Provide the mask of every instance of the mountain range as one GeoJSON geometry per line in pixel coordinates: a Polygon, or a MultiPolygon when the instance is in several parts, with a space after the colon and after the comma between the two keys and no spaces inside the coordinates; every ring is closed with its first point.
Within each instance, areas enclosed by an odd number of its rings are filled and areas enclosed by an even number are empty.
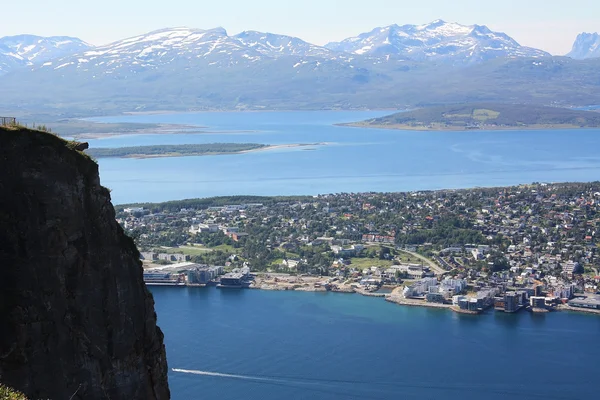
{"type": "Polygon", "coordinates": [[[55,59],[84,51],[92,47],[78,38],[61,36],[45,37],[30,35],[18,35],[16,36],[8,36],[0,38],[0,74],[7,72],[14,68],[38,65],[52,59],[55,59]]]}
{"type": "Polygon", "coordinates": [[[568,56],[575,59],[581,59],[596,58],[600,57],[600,35],[597,33],[581,33],[576,39],[572,49],[568,56]]]}
{"type": "Polygon", "coordinates": [[[485,26],[478,25],[468,26],[437,20],[429,24],[423,25],[392,25],[375,29],[369,32],[337,42],[330,43],[325,46],[329,49],[357,54],[390,55],[398,55],[418,61],[435,60],[453,63],[472,63],[485,61],[500,57],[546,57],[551,55],[541,50],[521,46],[513,39],[503,33],[493,32],[485,26]]]}
{"type": "MultiPolygon", "coordinates": [[[[497,101],[575,104],[600,104],[600,71],[597,60],[577,61],[562,57],[554,57],[543,51],[522,46],[504,33],[493,32],[482,25],[467,26],[438,20],[426,25],[393,25],[376,29],[342,41],[318,46],[295,37],[252,31],[230,36],[223,28],[208,29],[172,28],[150,32],[102,46],[92,46],[76,38],[64,37],[45,38],[28,35],[0,38],[0,84],[3,90],[0,106],[5,109],[40,110],[55,113],[80,113],[150,110],[304,108],[402,108],[415,105],[465,101],[497,101]]],[[[586,53],[584,49],[589,42],[582,40],[577,55],[586,53]]]]}

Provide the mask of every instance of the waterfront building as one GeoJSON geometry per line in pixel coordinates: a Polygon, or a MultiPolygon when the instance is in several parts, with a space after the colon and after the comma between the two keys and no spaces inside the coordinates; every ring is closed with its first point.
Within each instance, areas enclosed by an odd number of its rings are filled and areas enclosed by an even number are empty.
{"type": "Polygon", "coordinates": [[[404,288],[403,294],[405,298],[414,297],[421,297],[428,293],[430,288],[436,286],[438,282],[436,278],[424,278],[410,286],[404,288]]]}
{"type": "Polygon", "coordinates": [[[241,288],[243,283],[244,275],[241,273],[235,273],[231,272],[233,273],[228,273],[222,276],[220,280],[220,285],[219,283],[218,287],[224,287],[241,288]]]}
{"type": "Polygon", "coordinates": [[[462,301],[467,299],[467,296],[455,295],[452,299],[452,303],[454,306],[458,306],[460,305],[460,301],[462,301]]]}
{"type": "Polygon", "coordinates": [[[438,303],[443,304],[446,302],[446,298],[443,294],[439,293],[427,293],[426,297],[426,301],[432,303],[438,303]]]}
{"type": "Polygon", "coordinates": [[[507,292],[504,297],[504,312],[510,313],[514,313],[520,309],[520,297],[518,293],[514,292],[507,292]]]}
{"type": "Polygon", "coordinates": [[[175,286],[184,285],[179,275],[171,275],[173,274],[157,271],[149,271],[143,273],[143,278],[144,282],[148,285],[156,285],[175,286]]]}
{"type": "Polygon", "coordinates": [[[545,297],[537,296],[533,296],[529,298],[531,307],[536,308],[546,308],[546,299],[545,297]]]}
{"type": "Polygon", "coordinates": [[[585,297],[578,297],[568,302],[568,305],[574,307],[600,310],[600,295],[590,295],[585,297]]]}
{"type": "Polygon", "coordinates": [[[462,292],[466,289],[467,285],[467,281],[464,279],[459,279],[445,278],[441,283],[442,290],[440,291],[452,291],[452,294],[458,294],[462,292]]]}
{"type": "Polygon", "coordinates": [[[555,286],[552,290],[553,295],[561,299],[571,299],[574,295],[575,286],[573,285],[557,285],[559,286],[555,286]]]}

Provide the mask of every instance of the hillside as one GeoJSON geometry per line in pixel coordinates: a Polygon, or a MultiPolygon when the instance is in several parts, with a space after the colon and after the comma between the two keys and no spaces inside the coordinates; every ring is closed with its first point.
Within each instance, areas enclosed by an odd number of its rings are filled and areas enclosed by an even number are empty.
{"type": "Polygon", "coordinates": [[[109,190],[100,185],[98,165],[77,149],[76,143],[63,140],[53,134],[25,129],[0,129],[0,253],[0,384],[19,391],[30,399],[168,399],[170,395],[167,378],[167,365],[163,334],[158,327],[153,298],[143,281],[141,264],[136,246],[116,221],[109,190]]]}
{"type": "Polygon", "coordinates": [[[438,106],[397,113],[383,117],[355,123],[346,124],[350,126],[416,130],[459,130],[482,129],[543,129],[600,127],[600,113],[591,111],[583,111],[554,107],[523,105],[484,103],[438,106]]]}

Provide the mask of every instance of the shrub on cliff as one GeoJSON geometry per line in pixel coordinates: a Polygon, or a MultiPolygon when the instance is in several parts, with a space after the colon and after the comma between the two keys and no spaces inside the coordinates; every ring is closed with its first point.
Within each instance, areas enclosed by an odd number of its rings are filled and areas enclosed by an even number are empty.
{"type": "Polygon", "coordinates": [[[27,398],[21,393],[1,384],[0,385],[0,400],[27,400],[27,398]]]}

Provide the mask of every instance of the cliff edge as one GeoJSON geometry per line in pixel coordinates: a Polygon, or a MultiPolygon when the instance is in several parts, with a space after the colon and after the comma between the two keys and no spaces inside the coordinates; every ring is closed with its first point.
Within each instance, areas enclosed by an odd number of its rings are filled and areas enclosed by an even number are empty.
{"type": "Polygon", "coordinates": [[[153,298],[144,285],[139,254],[133,242],[116,222],[109,191],[100,184],[97,164],[86,155],[77,150],[75,144],[48,133],[23,129],[0,129],[0,382],[20,391],[30,398],[69,399],[168,399],[167,365],[162,331],[157,327],[153,298]]]}

